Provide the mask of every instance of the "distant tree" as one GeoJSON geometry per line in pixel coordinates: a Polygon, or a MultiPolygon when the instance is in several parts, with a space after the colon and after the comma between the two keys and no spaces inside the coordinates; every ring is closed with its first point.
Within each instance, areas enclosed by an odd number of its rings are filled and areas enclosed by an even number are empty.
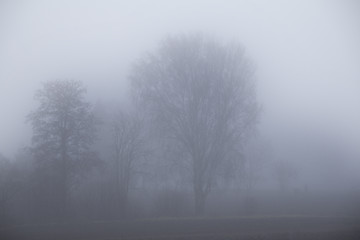
{"type": "Polygon", "coordinates": [[[41,89],[36,92],[35,98],[39,103],[37,109],[29,114],[28,119],[31,123],[33,128],[32,147],[33,155],[36,160],[37,174],[42,177],[40,185],[48,184],[48,197],[55,201],[58,214],[62,215],[66,214],[71,187],[78,176],[79,171],[83,170],[91,166],[97,159],[96,154],[89,149],[94,140],[95,134],[95,120],[92,113],[90,104],[84,100],[84,95],[86,90],[81,82],[72,80],[55,80],[44,83],[41,89]]]}
{"type": "Polygon", "coordinates": [[[135,166],[139,161],[140,159],[144,157],[146,153],[145,144],[143,124],[141,119],[138,115],[134,113],[119,112],[113,121],[112,128],[113,149],[115,164],[115,188],[118,214],[124,216],[126,213],[128,199],[128,195],[131,178],[135,172],[135,166]]]}
{"type": "Polygon", "coordinates": [[[158,52],[147,56],[135,66],[130,76],[133,86],[136,101],[143,106],[156,125],[159,132],[163,133],[171,142],[176,142],[185,154],[184,158],[192,175],[192,183],[195,199],[195,210],[198,215],[204,212],[205,201],[214,183],[214,177],[219,165],[229,157],[231,151],[240,147],[243,141],[256,123],[258,108],[256,100],[252,69],[242,47],[238,45],[223,45],[201,35],[182,36],[169,38],[164,41],[158,52]]]}
{"type": "Polygon", "coordinates": [[[5,222],[7,217],[9,204],[19,190],[21,186],[21,182],[20,175],[16,168],[15,163],[6,158],[2,155],[0,153],[0,225],[5,222]]]}
{"type": "Polygon", "coordinates": [[[261,174],[266,166],[269,162],[271,158],[271,154],[269,146],[266,142],[260,139],[254,139],[248,143],[244,150],[244,159],[245,159],[242,171],[242,179],[244,182],[245,187],[249,194],[254,188],[254,186],[260,182],[263,176],[261,174]]]}
{"type": "Polygon", "coordinates": [[[280,160],[275,163],[275,176],[277,181],[279,185],[280,190],[282,190],[283,191],[288,189],[291,183],[297,176],[297,171],[293,163],[288,161],[282,160],[280,160]]]}

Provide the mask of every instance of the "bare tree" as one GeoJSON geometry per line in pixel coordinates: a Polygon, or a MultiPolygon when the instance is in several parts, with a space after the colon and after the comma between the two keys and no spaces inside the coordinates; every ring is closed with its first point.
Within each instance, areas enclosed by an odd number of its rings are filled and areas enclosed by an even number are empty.
{"type": "Polygon", "coordinates": [[[35,99],[39,102],[39,106],[35,111],[31,112],[28,118],[32,125],[33,130],[32,145],[33,153],[37,163],[38,176],[43,176],[46,183],[51,185],[48,194],[54,197],[60,215],[65,215],[67,208],[67,203],[72,185],[77,176],[78,170],[87,168],[97,160],[96,154],[90,151],[90,147],[95,137],[95,121],[92,113],[90,104],[84,100],[85,89],[81,82],[72,80],[55,80],[44,83],[42,88],[36,92],[35,99]]]}
{"type": "Polygon", "coordinates": [[[169,38],[163,43],[158,52],[143,59],[135,66],[130,77],[132,81],[135,98],[146,109],[160,131],[168,138],[175,141],[183,150],[186,155],[184,160],[192,174],[192,183],[195,200],[195,210],[198,215],[203,213],[206,199],[214,183],[214,176],[219,165],[228,158],[230,152],[240,146],[246,135],[255,125],[258,109],[256,100],[252,69],[242,47],[238,45],[223,45],[201,35],[182,36],[169,38]]]}
{"type": "Polygon", "coordinates": [[[126,213],[128,197],[129,187],[131,178],[134,173],[134,169],[135,165],[141,158],[145,156],[145,141],[143,132],[143,125],[139,116],[133,113],[118,112],[115,120],[112,125],[114,158],[115,160],[115,186],[117,206],[118,214],[125,215],[126,213]]]}

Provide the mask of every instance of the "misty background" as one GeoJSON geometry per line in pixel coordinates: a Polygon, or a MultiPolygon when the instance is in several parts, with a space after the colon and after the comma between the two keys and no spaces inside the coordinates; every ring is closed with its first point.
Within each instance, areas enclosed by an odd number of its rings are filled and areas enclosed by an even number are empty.
{"type": "MultiPolygon", "coordinates": [[[[147,1],[143,0],[125,1],[19,1],[0,0],[0,227],[30,223],[91,223],[99,221],[129,224],[124,231],[114,227],[115,234],[147,234],[149,229],[126,220],[141,219],[155,225],[152,230],[163,236],[173,223],[180,229],[176,234],[197,233],[196,227],[202,224],[204,232],[216,231],[203,219],[213,216],[214,226],[232,226],[238,234],[257,228],[262,221],[270,221],[274,229],[316,229],[351,226],[351,233],[358,234],[360,189],[360,4],[354,0],[280,1],[210,1],[147,1]],[[223,223],[220,217],[236,217],[223,223]],[[176,223],[183,218],[188,228],[176,223]],[[172,222],[161,217],[173,217],[172,222]],[[286,216],[279,222],[272,220],[286,216]]],[[[15,229],[0,228],[0,234],[21,232],[15,229]]],[[[78,226],[69,224],[71,230],[79,230],[78,226]]]]}
{"type": "Polygon", "coordinates": [[[307,142],[316,134],[340,147],[349,157],[341,159],[341,166],[349,170],[345,175],[355,178],[360,175],[360,111],[359,107],[360,97],[360,46],[360,28],[359,5],[354,1],[149,1],[107,1],[103,2],[87,1],[5,1],[0,4],[0,105],[1,112],[0,137],[0,153],[9,158],[13,158],[17,150],[30,144],[31,126],[25,122],[26,114],[36,106],[33,96],[43,81],[58,79],[73,79],[82,81],[88,90],[88,98],[94,104],[116,102],[126,106],[129,88],[127,77],[132,63],[145,53],[153,50],[164,37],[173,34],[201,31],[226,41],[238,41],[243,44],[247,55],[254,63],[256,70],[258,100],[262,109],[259,131],[278,151],[285,149],[282,144],[290,139],[307,142]]]}

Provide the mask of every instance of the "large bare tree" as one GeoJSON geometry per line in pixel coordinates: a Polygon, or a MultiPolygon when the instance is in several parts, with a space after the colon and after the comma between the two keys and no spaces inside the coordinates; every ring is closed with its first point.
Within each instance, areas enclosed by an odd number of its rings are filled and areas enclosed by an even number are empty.
{"type": "Polygon", "coordinates": [[[237,44],[224,45],[202,35],[184,35],[167,38],[162,44],[159,50],[153,54],[149,54],[136,64],[130,76],[136,101],[145,108],[160,132],[177,144],[186,153],[185,160],[192,174],[192,184],[195,202],[195,210],[198,215],[204,212],[205,201],[214,183],[214,177],[219,165],[229,157],[231,151],[241,147],[241,143],[256,123],[258,109],[256,100],[255,87],[252,68],[244,53],[244,49],[237,44]]]}
{"type": "Polygon", "coordinates": [[[70,189],[78,171],[77,170],[86,168],[96,160],[96,155],[90,151],[90,147],[94,139],[95,129],[95,121],[92,113],[90,104],[84,100],[84,95],[86,90],[81,82],[73,80],[55,80],[44,83],[41,89],[36,92],[35,98],[39,103],[37,109],[29,114],[28,118],[32,125],[33,130],[32,145],[34,156],[37,162],[38,176],[43,176],[42,182],[51,185],[48,190],[48,197],[52,198],[55,202],[60,215],[64,215],[66,212],[70,189]]]}

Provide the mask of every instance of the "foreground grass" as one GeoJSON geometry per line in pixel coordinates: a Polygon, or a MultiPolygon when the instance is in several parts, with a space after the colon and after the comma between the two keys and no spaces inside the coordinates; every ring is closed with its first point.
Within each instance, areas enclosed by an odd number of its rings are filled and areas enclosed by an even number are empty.
{"type": "Polygon", "coordinates": [[[121,239],[200,239],[314,239],[360,239],[360,219],[355,217],[310,216],[296,215],[288,216],[249,216],[233,217],[211,218],[169,218],[143,219],[127,221],[116,221],[108,222],[104,221],[75,223],[55,223],[49,224],[13,226],[0,230],[0,239],[35,239],[39,240],[46,239],[80,239],[87,239],[91,240],[100,239],[106,239],[110,240],[121,239]]]}

